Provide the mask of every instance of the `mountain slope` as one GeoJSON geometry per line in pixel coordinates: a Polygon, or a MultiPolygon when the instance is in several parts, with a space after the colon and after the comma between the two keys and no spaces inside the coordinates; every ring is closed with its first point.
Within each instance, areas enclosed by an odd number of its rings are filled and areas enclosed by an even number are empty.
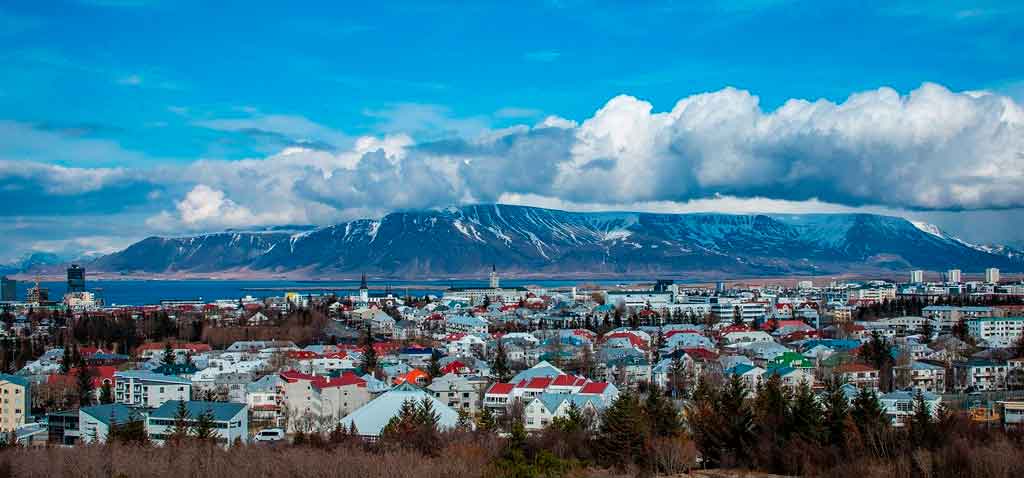
{"type": "Polygon", "coordinates": [[[267,273],[300,273],[311,276],[352,275],[362,272],[397,277],[418,277],[478,274],[492,264],[507,272],[541,274],[652,274],[710,272],[732,275],[823,274],[918,268],[937,270],[956,267],[971,271],[993,266],[1012,271],[1024,269],[1020,255],[1014,250],[973,246],[928,225],[915,224],[901,218],[864,214],[748,215],[714,214],[580,213],[510,205],[478,205],[455,208],[391,213],[379,220],[362,219],[295,234],[276,232],[231,232],[180,238],[149,238],[94,262],[91,269],[105,272],[192,273],[245,270],[267,273]]]}

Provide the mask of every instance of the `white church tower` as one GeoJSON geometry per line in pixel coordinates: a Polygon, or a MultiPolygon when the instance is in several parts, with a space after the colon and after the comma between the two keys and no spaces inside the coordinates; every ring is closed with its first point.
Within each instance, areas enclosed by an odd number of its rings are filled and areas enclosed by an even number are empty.
{"type": "Polygon", "coordinates": [[[498,274],[497,274],[495,265],[492,264],[492,270],[489,276],[489,287],[492,289],[496,289],[500,288],[500,283],[498,274]]]}
{"type": "Polygon", "coordinates": [[[369,304],[369,294],[366,276],[364,272],[361,277],[361,282],[359,292],[360,301],[365,304],[369,304]]]}

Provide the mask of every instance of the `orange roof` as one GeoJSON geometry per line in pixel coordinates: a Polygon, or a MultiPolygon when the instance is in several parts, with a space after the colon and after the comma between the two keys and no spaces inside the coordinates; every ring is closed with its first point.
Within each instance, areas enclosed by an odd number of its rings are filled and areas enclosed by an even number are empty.
{"type": "Polygon", "coordinates": [[[394,379],[395,384],[410,383],[414,384],[424,382],[429,379],[429,374],[421,370],[414,368],[407,373],[394,379]]]}

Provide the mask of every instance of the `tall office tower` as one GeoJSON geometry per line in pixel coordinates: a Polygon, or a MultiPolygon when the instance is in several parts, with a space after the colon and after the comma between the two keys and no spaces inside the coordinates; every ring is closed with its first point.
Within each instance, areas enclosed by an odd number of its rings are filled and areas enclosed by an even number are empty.
{"type": "Polygon", "coordinates": [[[912,270],[910,273],[910,282],[915,284],[919,284],[924,282],[923,277],[924,270],[912,270]]]}
{"type": "Polygon", "coordinates": [[[48,289],[40,286],[38,279],[37,279],[34,286],[27,291],[27,302],[37,304],[42,304],[49,301],[48,289]]]}
{"type": "Polygon", "coordinates": [[[1000,281],[1000,270],[997,268],[987,268],[985,271],[985,282],[991,284],[998,284],[1000,281]]]}
{"type": "Polygon", "coordinates": [[[0,278],[0,300],[5,301],[17,301],[17,281],[4,276],[0,278]]]}
{"type": "Polygon", "coordinates": [[[75,263],[67,269],[67,293],[78,292],[85,292],[85,269],[75,263]]]}
{"type": "Polygon", "coordinates": [[[961,269],[951,269],[947,271],[947,283],[961,283],[961,269]]]}

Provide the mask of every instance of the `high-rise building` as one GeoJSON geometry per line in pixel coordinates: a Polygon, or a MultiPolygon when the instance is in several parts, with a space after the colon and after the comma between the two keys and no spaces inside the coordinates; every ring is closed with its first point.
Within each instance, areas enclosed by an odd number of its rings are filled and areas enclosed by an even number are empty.
{"type": "Polygon", "coordinates": [[[42,288],[37,280],[34,286],[28,290],[27,294],[26,301],[30,303],[40,304],[45,303],[49,301],[48,288],[42,288]]]}
{"type": "Polygon", "coordinates": [[[13,279],[9,279],[6,275],[5,276],[0,277],[0,300],[5,301],[17,301],[17,281],[13,279]]]}
{"type": "Polygon", "coordinates": [[[78,292],[85,292],[85,269],[75,263],[67,269],[67,293],[78,292]]]}
{"type": "Polygon", "coordinates": [[[910,273],[910,282],[915,284],[919,284],[924,282],[923,278],[924,270],[912,270],[910,273]]]}
{"type": "Polygon", "coordinates": [[[947,271],[947,283],[961,283],[961,269],[951,269],[947,271]]]}
{"type": "Polygon", "coordinates": [[[985,271],[985,282],[991,284],[998,284],[1000,281],[1000,270],[997,268],[987,268],[985,271]]]}

